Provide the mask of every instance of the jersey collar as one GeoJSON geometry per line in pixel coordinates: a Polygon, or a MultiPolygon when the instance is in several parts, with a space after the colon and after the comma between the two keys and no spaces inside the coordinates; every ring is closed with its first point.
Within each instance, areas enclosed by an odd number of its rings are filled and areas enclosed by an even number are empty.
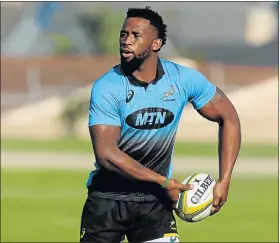
{"type": "MultiPolygon", "coordinates": [[[[157,71],[155,79],[150,83],[156,84],[161,78],[162,78],[165,73],[165,71],[164,70],[160,59],[158,59],[157,71]]],[[[148,86],[148,83],[142,81],[138,79],[133,75],[129,75],[128,78],[131,84],[133,84],[139,86],[144,86],[142,87],[148,86]]]]}

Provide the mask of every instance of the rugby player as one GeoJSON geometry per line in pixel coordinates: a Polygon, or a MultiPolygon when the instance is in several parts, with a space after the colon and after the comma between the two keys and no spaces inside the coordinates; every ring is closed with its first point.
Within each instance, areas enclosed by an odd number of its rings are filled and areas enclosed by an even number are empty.
{"type": "MultiPolygon", "coordinates": [[[[233,168],[240,148],[241,135],[239,119],[235,108],[223,92],[199,72],[193,69],[159,58],[159,52],[166,42],[167,27],[164,23],[161,16],[150,8],[130,8],[120,31],[120,64],[114,67],[94,82],[91,92],[89,111],[89,128],[96,160],[96,169],[90,173],[87,184],[88,194],[82,213],[80,242],[121,242],[125,235],[129,242],[179,242],[179,238],[173,211],[181,190],[192,190],[192,185],[184,185],[172,178],[172,156],[176,133],[181,115],[186,104],[190,102],[200,115],[211,121],[217,122],[219,129],[219,140],[218,145],[219,151],[219,176],[214,191],[214,200],[212,210],[212,216],[226,203],[233,168]]],[[[187,128],[188,129],[204,129],[197,127],[187,128]]]]}

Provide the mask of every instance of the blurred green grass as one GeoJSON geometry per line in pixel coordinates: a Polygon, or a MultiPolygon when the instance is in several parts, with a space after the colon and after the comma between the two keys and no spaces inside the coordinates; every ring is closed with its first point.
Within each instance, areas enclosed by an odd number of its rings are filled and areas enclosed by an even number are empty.
{"type": "MultiPolygon", "coordinates": [[[[90,140],[81,140],[73,138],[63,139],[51,141],[21,140],[1,139],[1,149],[8,151],[41,151],[68,152],[79,153],[88,152],[92,152],[92,146],[90,140]]],[[[175,148],[174,155],[181,156],[200,156],[202,157],[217,156],[217,143],[205,143],[183,142],[175,142],[175,148]]],[[[254,144],[242,144],[240,152],[240,156],[247,157],[272,157],[276,158],[278,155],[278,145],[254,144]]]]}
{"type": "MultiPolygon", "coordinates": [[[[57,171],[53,170],[37,171],[12,170],[2,169],[1,184],[1,242],[79,242],[79,236],[80,218],[83,205],[86,198],[86,192],[85,183],[88,175],[88,171],[57,171]]],[[[278,181],[276,176],[268,177],[257,176],[248,178],[239,177],[233,178],[227,203],[218,214],[198,223],[186,223],[177,218],[178,229],[181,237],[180,242],[278,242],[278,181]]],[[[178,180],[183,180],[187,175],[174,175],[178,180]]]]}

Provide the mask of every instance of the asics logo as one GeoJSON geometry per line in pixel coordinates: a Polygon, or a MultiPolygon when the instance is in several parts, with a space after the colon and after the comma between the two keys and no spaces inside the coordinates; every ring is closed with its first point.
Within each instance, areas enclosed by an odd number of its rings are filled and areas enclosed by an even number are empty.
{"type": "Polygon", "coordinates": [[[129,90],[126,98],[126,103],[129,103],[132,99],[134,95],[134,91],[133,90],[129,90]]]}

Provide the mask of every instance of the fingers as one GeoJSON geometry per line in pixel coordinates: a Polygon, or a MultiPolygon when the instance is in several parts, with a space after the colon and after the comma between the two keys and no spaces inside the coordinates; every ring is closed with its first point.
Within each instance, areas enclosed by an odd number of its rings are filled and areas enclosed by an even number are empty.
{"type": "Polygon", "coordinates": [[[214,194],[213,204],[212,202],[211,214],[209,215],[214,215],[216,213],[220,210],[219,204],[221,199],[221,197],[219,197],[215,195],[214,194]]]}
{"type": "Polygon", "coordinates": [[[178,189],[182,191],[191,190],[195,187],[194,186],[193,184],[183,184],[178,182],[178,189]]]}
{"type": "Polygon", "coordinates": [[[217,213],[225,203],[225,201],[222,201],[221,198],[217,197],[215,197],[213,202],[210,215],[211,216],[217,213]]]}
{"type": "Polygon", "coordinates": [[[210,216],[211,216],[217,213],[218,211],[219,213],[220,207],[212,207],[211,210],[210,216]]]}
{"type": "Polygon", "coordinates": [[[194,187],[194,185],[190,184],[183,184],[178,181],[175,179],[171,179],[167,185],[166,188],[168,190],[179,189],[181,191],[192,190],[194,187]]]}
{"type": "Polygon", "coordinates": [[[218,207],[221,200],[221,197],[216,195],[214,195],[214,197],[213,201],[212,206],[216,208],[217,207],[218,207]]]}
{"type": "Polygon", "coordinates": [[[220,201],[219,204],[220,208],[221,207],[225,204],[225,201],[220,201]]]}
{"type": "Polygon", "coordinates": [[[194,186],[193,184],[187,184],[182,186],[184,186],[184,189],[182,190],[191,190],[195,187],[194,186]]]}

